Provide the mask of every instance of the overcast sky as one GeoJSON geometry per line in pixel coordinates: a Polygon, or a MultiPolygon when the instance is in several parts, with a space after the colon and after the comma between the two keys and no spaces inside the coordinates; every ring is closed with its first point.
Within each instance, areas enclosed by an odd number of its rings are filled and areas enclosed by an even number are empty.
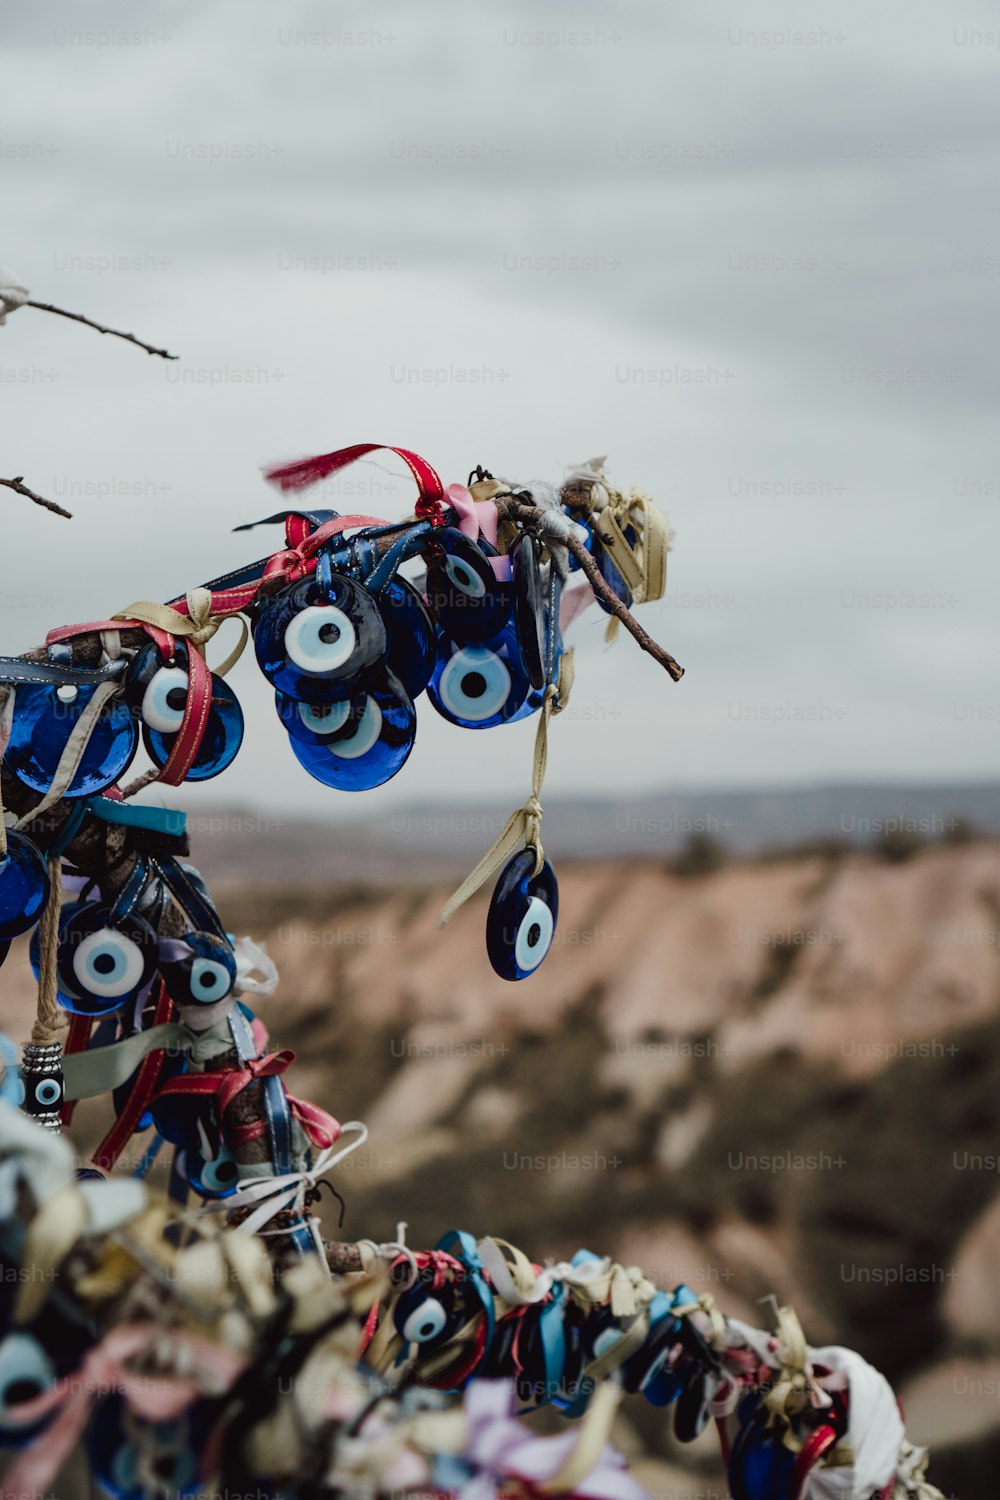
{"type": "MultiPolygon", "coordinates": [[[[565,465],[604,452],[617,482],[649,488],[677,530],[666,599],[641,617],[689,671],[676,687],[625,638],[606,652],[596,609],[580,621],[574,711],[553,732],[548,789],[779,785],[828,778],[993,778],[1000,748],[996,570],[1000,553],[997,354],[1000,53],[995,6],[978,0],[810,3],[381,3],[254,0],[89,6],[6,0],[0,101],[1,255],[40,299],[82,311],[180,353],[171,365],[59,319],[23,309],[0,330],[0,474],[19,474],[75,512],[64,522],[3,491],[2,650],[24,650],[53,624],[105,614],[140,596],[165,598],[268,549],[268,532],[232,537],[231,527],[276,508],[258,466],[368,439],[416,448],[452,481],[480,462],[511,478],[560,478],[565,465]]],[[[362,801],[319,789],[293,761],[250,653],[232,677],[248,716],[248,742],[233,768],[198,796],[344,814],[486,787],[517,800],[527,788],[531,724],[472,735],[445,724],[422,698],[417,746],[400,777],[362,801]]],[[[325,503],[396,519],[412,507],[414,490],[390,455],[326,488],[325,503]]]]}

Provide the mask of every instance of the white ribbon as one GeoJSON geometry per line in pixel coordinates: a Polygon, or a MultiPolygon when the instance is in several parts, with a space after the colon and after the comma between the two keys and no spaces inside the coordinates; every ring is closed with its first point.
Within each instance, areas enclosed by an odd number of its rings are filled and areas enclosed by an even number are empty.
{"type": "Polygon", "coordinates": [[[253,1235],[284,1209],[299,1205],[306,1190],[316,1186],[320,1179],[367,1140],[369,1130],[362,1122],[353,1121],[344,1124],[338,1143],[347,1132],[358,1132],[357,1138],[345,1145],[337,1144],[325,1149],[310,1168],[303,1171],[244,1181],[239,1184],[233,1196],[206,1206],[207,1211],[222,1209],[229,1211],[250,1204],[258,1204],[257,1209],[236,1227],[244,1234],[253,1235]]]}
{"type": "Polygon", "coordinates": [[[237,967],[237,974],[233,994],[255,994],[266,998],[272,996],[278,984],[278,971],[272,959],[261,946],[245,935],[235,940],[234,945],[237,967]]]}

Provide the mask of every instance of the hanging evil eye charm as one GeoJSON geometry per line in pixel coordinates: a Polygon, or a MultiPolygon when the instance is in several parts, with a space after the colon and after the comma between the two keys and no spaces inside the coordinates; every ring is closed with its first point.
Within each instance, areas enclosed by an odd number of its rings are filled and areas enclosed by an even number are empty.
{"type": "Polygon", "coordinates": [[[159,969],[169,995],[179,1007],[213,1005],[227,998],[232,991],[237,973],[235,953],[228,942],[213,933],[190,932],[181,940],[165,939],[159,946],[159,969]]]}
{"type": "Polygon", "coordinates": [[[189,1149],[183,1153],[182,1171],[190,1187],[203,1199],[215,1201],[230,1197],[235,1193],[239,1180],[238,1166],[235,1158],[227,1146],[220,1145],[215,1155],[208,1157],[189,1149]]]}
{"type": "Polygon", "coordinates": [[[19,1448],[35,1438],[56,1415],[56,1409],[41,1419],[27,1420],[18,1410],[52,1389],[56,1382],[57,1372],[46,1351],[35,1337],[24,1331],[10,1331],[0,1342],[0,1447],[19,1448]]]}
{"type": "Polygon", "coordinates": [[[453,1282],[444,1281],[436,1287],[423,1278],[401,1294],[392,1313],[397,1331],[407,1344],[416,1345],[423,1351],[429,1346],[439,1346],[447,1342],[461,1327],[465,1320],[464,1306],[453,1282]]]}
{"type": "Polygon", "coordinates": [[[111,1012],[137,996],[153,977],[157,960],[157,942],[154,930],[144,918],[133,915],[115,920],[109,908],[93,903],[78,904],[61,926],[57,956],[58,998],[65,1009],[78,1014],[96,1016],[111,1012]]]}
{"type": "MultiPolygon", "coordinates": [[[[384,671],[381,681],[371,684],[364,694],[360,709],[348,703],[346,715],[332,715],[337,727],[331,732],[316,731],[311,738],[299,732],[290,735],[290,745],[298,761],[309,774],[326,785],[343,791],[361,791],[377,787],[396,775],[410,754],[416,735],[416,715],[413,705],[401,683],[388,671],[384,671]]],[[[290,712],[288,703],[278,702],[279,714],[284,718],[290,712]]]]}
{"type": "MultiPolygon", "coordinates": [[[[144,746],[154,764],[162,768],[167,761],[184,720],[188,693],[188,645],[177,641],[173,657],[166,661],[155,642],[150,642],[133,659],[126,684],[126,698],[141,725],[144,746]]],[[[244,730],[242,709],[235,695],[224,679],[211,674],[211,706],[199,748],[184,780],[203,781],[216,776],[230,765],[241,746],[244,730]]]]}
{"type": "MultiPolygon", "coordinates": [[[[49,790],[68,739],[95,692],[98,685],[18,685],[10,742],[4,756],[5,764],[31,789],[44,793],[49,790]]],[[[101,707],[76,770],[63,796],[70,798],[88,797],[109,787],[124,773],[137,751],[138,732],[125,702],[116,695],[101,707]]]]}
{"type": "Polygon", "coordinates": [[[26,1043],[22,1051],[21,1074],[23,1089],[22,1110],[47,1128],[55,1131],[60,1128],[60,1115],[64,1100],[64,1084],[62,1068],[62,1047],[57,1043],[26,1043]]]}
{"type": "Polygon", "coordinates": [[[176,1500],[197,1495],[203,1488],[203,1476],[200,1456],[208,1437],[211,1425],[204,1410],[196,1404],[174,1421],[154,1423],[142,1420],[128,1411],[121,1396],[112,1394],[101,1403],[90,1425],[87,1440],[87,1453],[91,1469],[102,1490],[116,1500],[176,1500]]]}
{"type": "Polygon", "coordinates": [[[9,939],[33,927],[38,920],[46,903],[49,886],[48,872],[45,860],[35,844],[23,834],[10,829],[7,834],[7,855],[0,858],[0,939],[9,939]]]}
{"type": "Polygon", "coordinates": [[[539,545],[534,537],[524,533],[516,542],[511,553],[513,588],[513,611],[515,628],[523,666],[533,689],[543,689],[546,683],[545,660],[546,634],[546,592],[541,569],[539,545]]]}
{"type": "Polygon", "coordinates": [[[487,641],[496,634],[507,621],[510,613],[510,588],[498,581],[484,551],[456,528],[446,528],[433,533],[426,546],[427,575],[426,590],[428,603],[443,633],[453,640],[466,643],[487,641]]]}
{"type": "Polygon", "coordinates": [[[501,873],[493,893],[487,917],[486,932],[487,951],[492,967],[500,977],[513,981],[524,979],[534,972],[545,958],[554,938],[558,912],[558,888],[555,873],[548,861],[544,860],[540,871],[535,875],[535,849],[526,848],[512,858],[501,873]]]}
{"type": "Polygon", "coordinates": [[[387,633],[387,665],[403,686],[411,699],[418,697],[428,685],[434,668],[436,652],[436,635],[433,621],[419,592],[407,579],[396,576],[379,595],[377,602],[387,633]]]}
{"type": "Polygon", "coordinates": [[[317,578],[289,586],[261,610],[254,631],[255,650],[262,671],[278,690],[296,699],[315,704],[328,704],[343,700],[361,688],[382,661],[386,651],[386,628],[373,597],[355,580],[331,572],[328,565],[317,569],[317,578]]]}
{"type": "Polygon", "coordinates": [[[512,721],[533,710],[531,684],[522,664],[516,637],[511,627],[507,627],[486,644],[461,646],[447,639],[439,639],[438,658],[427,694],[436,710],[453,724],[470,729],[484,729],[512,721]]]}

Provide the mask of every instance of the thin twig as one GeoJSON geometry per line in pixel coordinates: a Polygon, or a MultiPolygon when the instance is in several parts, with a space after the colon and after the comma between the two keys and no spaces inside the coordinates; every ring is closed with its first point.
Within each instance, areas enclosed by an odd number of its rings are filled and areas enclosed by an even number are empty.
{"type": "Polygon", "coordinates": [[[24,305],[58,315],[71,320],[79,322],[94,329],[103,334],[108,334],[130,342],[143,349],[149,354],[169,360],[175,360],[179,357],[163,349],[152,346],[137,338],[132,334],[115,330],[100,324],[82,315],[67,311],[53,305],[31,300],[27,300],[24,305]]]}
{"type": "MultiPolygon", "coordinates": [[[[596,594],[614,616],[618,618],[644,651],[660,663],[675,682],[683,677],[685,669],[641,627],[631,612],[612,590],[601,573],[595,561],[578,535],[571,532],[565,539],[567,547],[576,559],[596,594]]],[[[499,508],[502,503],[514,517],[531,527],[537,525],[546,514],[542,509],[517,500],[495,497],[499,508]]]]}
{"type": "Polygon", "coordinates": [[[16,476],[12,478],[0,478],[0,485],[7,487],[24,496],[41,506],[62,517],[72,519],[72,514],[59,505],[34,492],[23,484],[23,476],[16,476]]]}

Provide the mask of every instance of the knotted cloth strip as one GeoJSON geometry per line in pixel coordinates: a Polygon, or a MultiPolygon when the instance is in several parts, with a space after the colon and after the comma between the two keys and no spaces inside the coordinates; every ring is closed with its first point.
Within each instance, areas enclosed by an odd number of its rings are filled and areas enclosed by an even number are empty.
{"type": "Polygon", "coordinates": [[[199,587],[188,591],[183,602],[184,607],[167,605],[147,600],[137,601],[115,614],[112,619],[127,625],[144,625],[166,637],[180,637],[193,645],[204,659],[204,648],[227,619],[237,618],[241,629],[240,639],[235,647],[213,671],[216,676],[225,677],[240,658],[249,640],[249,628],[237,609],[230,605],[220,610],[210,589],[199,587]]]}

